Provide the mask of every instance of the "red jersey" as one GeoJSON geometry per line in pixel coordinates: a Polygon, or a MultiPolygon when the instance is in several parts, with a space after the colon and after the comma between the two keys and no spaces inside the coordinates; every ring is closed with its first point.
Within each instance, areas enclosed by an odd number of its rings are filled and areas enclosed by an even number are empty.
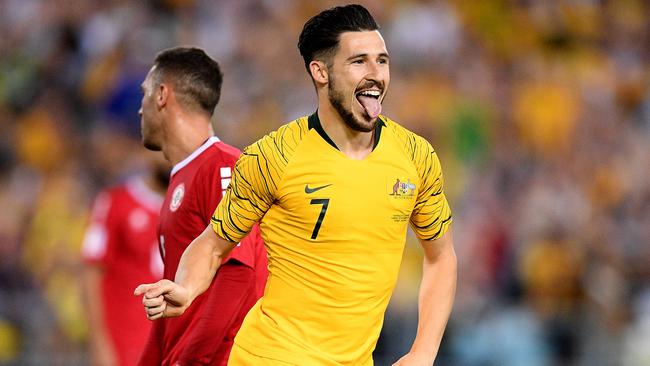
{"type": "Polygon", "coordinates": [[[139,284],[157,281],[162,275],[163,265],[159,255],[156,230],[163,197],[149,189],[141,179],[134,179],[126,184],[104,191],[98,195],[93,206],[91,222],[86,232],[82,248],[82,256],[86,263],[103,267],[101,290],[104,311],[103,319],[120,365],[135,365],[145,344],[151,324],[143,315],[141,299],[133,296],[133,288],[139,284]]]}
{"type": "MultiPolygon", "coordinates": [[[[243,240],[227,257],[209,288],[195,300],[181,317],[157,320],[149,342],[158,343],[160,355],[158,360],[150,355],[144,355],[141,364],[176,365],[195,364],[226,365],[234,337],[248,311],[262,295],[267,275],[266,251],[258,230],[243,240]],[[215,285],[220,277],[228,278],[231,268],[246,267],[251,274],[250,280],[242,284],[215,285]],[[227,302],[230,298],[235,299],[236,304],[227,302]]],[[[164,278],[174,280],[181,256],[187,247],[209,224],[212,215],[230,181],[234,165],[241,152],[213,136],[187,158],[173,167],[169,186],[161,212],[159,231],[160,250],[164,260],[164,278]]],[[[149,343],[146,352],[153,352],[152,347],[149,343]]]]}

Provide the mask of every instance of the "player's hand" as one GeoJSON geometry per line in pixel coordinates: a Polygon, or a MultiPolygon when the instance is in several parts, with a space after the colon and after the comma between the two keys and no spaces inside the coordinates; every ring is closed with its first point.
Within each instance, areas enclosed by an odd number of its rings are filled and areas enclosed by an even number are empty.
{"type": "Polygon", "coordinates": [[[433,365],[433,360],[426,356],[412,353],[408,353],[397,361],[391,366],[429,366],[433,365]]]}
{"type": "Polygon", "coordinates": [[[164,279],[152,284],[143,284],[138,286],[133,293],[136,296],[144,295],[142,300],[148,320],[153,320],[165,317],[173,317],[182,315],[190,304],[189,294],[187,290],[181,286],[169,280],[164,279]]]}

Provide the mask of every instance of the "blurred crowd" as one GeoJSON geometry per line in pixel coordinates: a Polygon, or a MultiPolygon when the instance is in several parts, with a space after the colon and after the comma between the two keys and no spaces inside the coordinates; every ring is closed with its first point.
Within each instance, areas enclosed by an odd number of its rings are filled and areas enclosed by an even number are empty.
{"type": "MultiPolygon", "coordinates": [[[[650,109],[650,4],[642,0],[481,0],[390,1],[360,0],[377,18],[391,55],[391,86],[383,112],[429,140],[439,153],[454,214],[454,235],[460,267],[456,303],[436,365],[484,366],[553,365],[650,365],[650,109]]],[[[86,365],[88,330],[79,284],[81,242],[93,197],[101,189],[140,172],[143,162],[139,126],[140,84],[158,50],[178,45],[198,45],[219,61],[225,74],[222,96],[213,121],[219,138],[241,148],[282,124],[315,111],[316,96],[295,44],[303,24],[311,16],[337,1],[260,0],[0,0],[0,365],[86,365]]],[[[375,355],[377,366],[387,365],[409,349],[417,324],[417,289],[422,256],[413,237],[405,250],[402,271],[375,355]]]]}

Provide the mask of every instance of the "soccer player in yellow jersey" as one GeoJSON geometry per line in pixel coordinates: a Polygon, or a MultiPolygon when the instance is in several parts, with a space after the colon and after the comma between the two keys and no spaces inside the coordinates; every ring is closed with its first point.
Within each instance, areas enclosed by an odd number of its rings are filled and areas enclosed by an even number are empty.
{"type": "Polygon", "coordinates": [[[269,277],[264,295],[249,312],[236,338],[228,365],[299,365],[304,366],[373,365],[372,354],[379,335],[385,310],[396,281],[409,223],[417,235],[424,252],[423,271],[419,299],[419,323],[416,337],[409,352],[394,365],[431,365],[435,358],[452,306],[456,283],[456,261],[450,230],[451,212],[444,193],[442,172],[436,153],[427,141],[380,114],[382,102],[389,84],[389,56],[375,21],[366,9],[357,4],[325,10],[305,23],[298,45],[318,94],[318,110],[310,116],[300,118],[279,128],[247,148],[237,163],[229,188],[214,214],[211,225],[191,243],[183,255],[174,282],[164,280],[154,284],[140,285],[144,306],[150,319],[180,315],[210,283],[224,257],[259,220],[269,256],[269,277]]]}

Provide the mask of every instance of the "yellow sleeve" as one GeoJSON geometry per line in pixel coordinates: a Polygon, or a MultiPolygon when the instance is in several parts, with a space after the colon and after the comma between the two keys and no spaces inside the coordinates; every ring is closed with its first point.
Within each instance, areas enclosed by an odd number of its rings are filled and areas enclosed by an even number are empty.
{"type": "Polygon", "coordinates": [[[246,148],[240,157],[235,166],[231,182],[213,215],[211,221],[214,231],[220,236],[232,242],[238,242],[246,236],[256,222],[260,220],[273,203],[281,173],[280,168],[284,165],[278,160],[283,158],[281,152],[274,148],[276,145],[273,141],[273,133],[246,148]]]}
{"type": "Polygon", "coordinates": [[[420,137],[417,137],[413,153],[413,161],[420,176],[421,186],[418,193],[417,201],[410,219],[411,225],[415,233],[420,239],[429,240],[437,239],[445,233],[450,225],[452,220],[451,210],[445,195],[443,187],[444,183],[441,166],[438,157],[433,148],[428,142],[420,137]]]}

